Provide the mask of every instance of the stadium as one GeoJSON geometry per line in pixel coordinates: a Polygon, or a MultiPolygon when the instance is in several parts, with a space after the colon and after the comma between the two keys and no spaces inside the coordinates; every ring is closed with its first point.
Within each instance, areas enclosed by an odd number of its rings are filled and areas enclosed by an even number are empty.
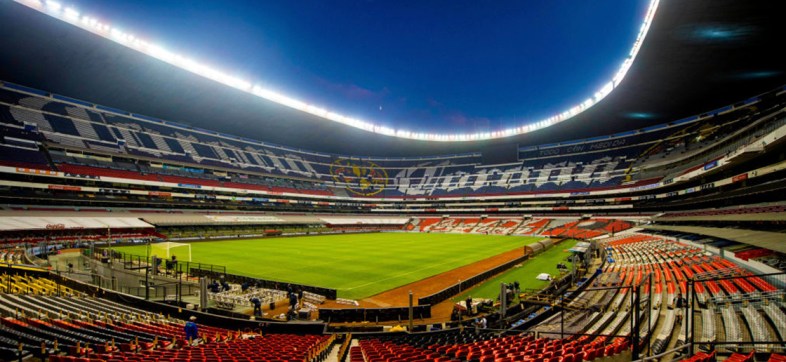
{"type": "MultiPolygon", "coordinates": [[[[781,9],[775,1],[644,1],[624,60],[599,86],[558,112],[524,122],[441,129],[376,121],[277,91],[155,44],[71,4],[41,0],[0,1],[0,315],[0,360],[105,362],[244,361],[296,362],[457,361],[785,361],[786,352],[786,59],[778,45],[783,43],[781,9]]],[[[417,54],[426,68],[430,54],[417,54]]]]}

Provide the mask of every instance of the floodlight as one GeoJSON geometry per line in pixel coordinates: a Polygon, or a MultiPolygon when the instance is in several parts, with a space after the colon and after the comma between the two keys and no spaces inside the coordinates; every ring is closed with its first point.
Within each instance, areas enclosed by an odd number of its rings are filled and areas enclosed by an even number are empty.
{"type": "Polygon", "coordinates": [[[73,21],[79,20],[79,16],[80,16],[79,12],[72,8],[66,8],[64,13],[66,17],[73,21]]]}
{"type": "Polygon", "coordinates": [[[46,4],[48,9],[55,12],[59,12],[62,6],[59,2],[48,0],[47,0],[46,4]]]}

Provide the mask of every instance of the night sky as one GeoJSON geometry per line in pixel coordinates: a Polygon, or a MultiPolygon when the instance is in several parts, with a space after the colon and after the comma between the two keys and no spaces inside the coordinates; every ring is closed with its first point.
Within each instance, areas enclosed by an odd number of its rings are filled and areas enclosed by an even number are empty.
{"type": "Polygon", "coordinates": [[[564,0],[498,1],[481,4],[475,1],[267,1],[166,0],[137,1],[75,0],[62,3],[153,43],[291,96],[347,115],[399,129],[450,132],[495,130],[541,120],[583,101],[611,78],[625,58],[638,32],[648,2],[641,0],[568,1],[564,0]]]}

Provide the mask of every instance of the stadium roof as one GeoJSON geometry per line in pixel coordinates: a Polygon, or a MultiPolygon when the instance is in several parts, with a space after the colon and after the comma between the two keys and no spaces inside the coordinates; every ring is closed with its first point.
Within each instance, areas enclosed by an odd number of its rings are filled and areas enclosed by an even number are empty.
{"type": "Polygon", "coordinates": [[[596,106],[565,122],[533,133],[491,141],[437,143],[402,139],[371,133],[322,119],[215,83],[12,2],[0,2],[0,29],[4,35],[0,39],[0,79],[120,109],[213,130],[306,149],[357,155],[417,155],[492,150],[499,152],[512,152],[516,145],[529,145],[605,135],[679,119],[736,102],[786,84],[786,57],[778,54],[781,41],[778,2],[700,1],[683,2],[666,0],[661,2],[645,42],[622,84],[596,106]]]}

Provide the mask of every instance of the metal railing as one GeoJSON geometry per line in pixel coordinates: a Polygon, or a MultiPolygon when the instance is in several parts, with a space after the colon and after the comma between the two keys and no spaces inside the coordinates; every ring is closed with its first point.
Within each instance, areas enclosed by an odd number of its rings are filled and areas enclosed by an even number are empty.
{"type": "Polygon", "coordinates": [[[755,275],[746,273],[734,276],[720,275],[713,277],[705,273],[701,279],[693,278],[688,281],[688,285],[690,300],[686,304],[684,313],[689,321],[686,325],[687,344],[691,346],[689,354],[693,354],[696,348],[707,351],[714,350],[719,353],[747,353],[753,351],[782,353],[786,351],[786,342],[779,335],[786,331],[786,292],[786,273],[776,273],[755,275]]]}

